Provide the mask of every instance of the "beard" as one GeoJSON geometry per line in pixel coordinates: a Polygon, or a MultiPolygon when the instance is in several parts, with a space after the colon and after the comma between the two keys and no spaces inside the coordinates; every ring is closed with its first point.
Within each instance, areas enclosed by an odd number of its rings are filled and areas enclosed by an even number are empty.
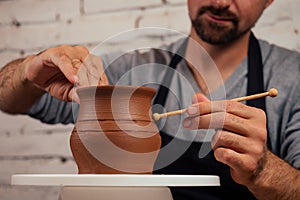
{"type": "Polygon", "coordinates": [[[196,32],[199,37],[204,41],[208,43],[218,45],[227,43],[233,41],[237,39],[250,30],[250,28],[246,30],[242,31],[239,31],[238,26],[239,20],[237,16],[233,13],[229,11],[225,8],[217,8],[210,6],[206,6],[208,7],[204,7],[200,8],[195,19],[192,20],[192,25],[196,32]],[[207,21],[200,17],[207,12],[209,12],[218,17],[227,19],[231,21],[231,25],[224,26],[224,25],[210,21],[207,21]]]}

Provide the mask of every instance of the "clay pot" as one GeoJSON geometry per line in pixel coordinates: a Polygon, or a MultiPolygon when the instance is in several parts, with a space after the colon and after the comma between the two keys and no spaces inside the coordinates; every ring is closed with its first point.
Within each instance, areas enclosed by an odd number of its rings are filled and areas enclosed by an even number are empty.
{"type": "Polygon", "coordinates": [[[154,164],[161,144],[161,139],[157,128],[151,117],[151,105],[152,99],[155,94],[155,89],[144,87],[122,86],[99,86],[82,88],[77,90],[80,101],[80,108],[78,118],[70,139],[71,149],[80,174],[84,173],[103,174],[128,173],[152,173],[154,164]]]}

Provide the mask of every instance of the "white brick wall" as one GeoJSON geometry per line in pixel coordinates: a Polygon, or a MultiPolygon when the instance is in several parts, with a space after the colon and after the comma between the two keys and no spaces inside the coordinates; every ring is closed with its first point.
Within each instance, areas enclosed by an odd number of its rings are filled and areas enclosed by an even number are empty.
{"type": "MultiPolygon", "coordinates": [[[[100,42],[117,33],[135,28],[153,26],[174,29],[184,33],[188,33],[190,24],[187,15],[186,0],[113,0],[109,1],[103,0],[6,0],[0,2],[0,66],[13,59],[26,55],[38,52],[46,48],[62,44],[80,44],[85,45],[92,49],[100,42]]],[[[11,116],[0,112],[0,200],[35,199],[48,200],[57,199],[60,189],[56,187],[10,187],[10,175],[18,173],[76,173],[76,166],[71,156],[68,142],[70,133],[72,129],[72,125],[67,126],[59,125],[54,126],[42,124],[37,121],[24,116],[11,116]]],[[[274,1],[274,5],[270,7],[254,29],[258,36],[276,44],[300,51],[300,14],[297,9],[300,5],[300,0],[287,0],[283,1],[274,1]]],[[[132,39],[118,42],[105,45],[109,51],[123,47],[138,42],[132,39]]],[[[164,41],[159,37],[146,37],[142,42],[159,45],[164,41]]]]}
{"type": "Polygon", "coordinates": [[[273,4],[266,10],[263,16],[260,20],[255,29],[255,31],[259,37],[264,38],[272,43],[274,43],[287,48],[300,51],[300,14],[298,9],[300,5],[300,1],[294,0],[284,0],[286,1],[275,0],[273,4]]]}
{"type": "Polygon", "coordinates": [[[109,3],[102,1],[104,3],[101,3],[97,0],[85,0],[84,3],[84,13],[87,14],[97,13],[110,12],[115,12],[123,10],[133,10],[144,9],[152,7],[157,7],[162,5],[162,1],[160,0],[131,0],[124,2],[124,0],[114,0],[109,2],[109,3]]]}
{"type": "Polygon", "coordinates": [[[68,20],[80,15],[80,0],[70,0],[66,1],[56,0],[7,0],[5,1],[1,1],[0,14],[1,24],[5,24],[9,25],[12,22],[18,22],[22,24],[33,24],[54,22],[63,20],[64,21],[68,20]]]}

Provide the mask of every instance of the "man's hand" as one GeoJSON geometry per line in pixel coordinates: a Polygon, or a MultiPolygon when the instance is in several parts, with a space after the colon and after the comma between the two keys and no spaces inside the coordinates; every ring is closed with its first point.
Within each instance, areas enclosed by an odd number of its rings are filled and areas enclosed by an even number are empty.
{"type": "Polygon", "coordinates": [[[104,85],[108,84],[106,76],[103,71],[102,61],[99,57],[89,54],[89,51],[84,46],[61,46],[48,49],[36,55],[29,56],[25,59],[18,59],[11,62],[4,66],[0,71],[0,109],[5,112],[13,114],[23,113],[27,111],[45,92],[49,92],[50,94],[58,99],[65,101],[70,101],[74,100],[79,102],[75,90],[74,84],[77,86],[104,85]]]}
{"type": "Polygon", "coordinates": [[[211,142],[215,157],[219,161],[229,166],[231,170],[231,176],[236,182],[245,185],[249,185],[259,173],[263,166],[263,159],[266,152],[266,140],[267,136],[266,125],[266,118],[265,114],[262,110],[232,101],[208,101],[202,94],[197,94],[193,99],[193,105],[188,108],[187,112],[189,117],[184,120],[184,127],[190,129],[216,129],[216,132],[211,142]]]}
{"type": "Polygon", "coordinates": [[[35,84],[38,87],[49,93],[56,98],[66,101],[71,101],[75,96],[76,98],[74,84],[82,86],[104,84],[108,84],[107,79],[103,71],[102,62],[99,57],[91,55],[85,46],[61,46],[59,47],[51,48],[44,51],[37,55],[28,57],[23,63],[24,67],[24,78],[35,84]]]}
{"type": "Polygon", "coordinates": [[[262,110],[232,101],[209,101],[203,94],[196,94],[193,98],[193,105],[188,108],[187,112],[189,116],[183,122],[185,127],[189,129],[216,129],[216,133],[211,142],[214,153],[216,159],[230,167],[232,177],[236,182],[245,185],[254,194],[257,199],[272,200],[276,199],[280,200],[285,199],[300,199],[300,171],[294,168],[289,164],[275,155],[266,148],[266,140],[267,136],[266,123],[266,118],[265,114],[262,110]]]}

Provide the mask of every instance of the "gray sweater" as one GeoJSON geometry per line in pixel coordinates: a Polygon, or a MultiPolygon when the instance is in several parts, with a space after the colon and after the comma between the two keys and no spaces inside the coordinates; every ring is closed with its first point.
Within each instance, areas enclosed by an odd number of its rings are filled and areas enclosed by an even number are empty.
{"type": "MultiPolygon", "coordinates": [[[[278,90],[279,94],[275,99],[266,98],[266,105],[269,135],[271,139],[272,151],[295,167],[300,169],[300,88],[297,81],[300,76],[300,54],[274,45],[271,45],[264,41],[260,40],[264,67],[264,79],[265,91],[275,86],[278,90]]],[[[158,89],[158,84],[161,83],[172,56],[170,52],[176,52],[183,40],[179,41],[161,48],[165,50],[151,49],[145,52],[137,51],[124,54],[120,53],[111,54],[102,56],[110,84],[129,85],[144,85],[158,89]]],[[[28,112],[29,115],[46,123],[75,123],[80,105],[73,103],[62,102],[54,98],[46,93],[28,112]]],[[[190,70],[186,65],[185,61],[181,61],[178,65],[170,86],[170,92],[168,96],[165,109],[169,111],[185,108],[191,104],[191,98],[194,92],[202,92],[196,83],[190,70]]],[[[246,95],[247,91],[247,59],[245,59],[236,69],[220,88],[212,92],[208,98],[212,100],[221,99],[229,99],[246,95]]],[[[166,120],[162,120],[157,124],[159,128],[163,127],[163,131],[168,134],[187,141],[210,141],[214,131],[212,130],[202,130],[190,131],[183,128],[181,123],[185,116],[175,116],[166,120]]]]}

